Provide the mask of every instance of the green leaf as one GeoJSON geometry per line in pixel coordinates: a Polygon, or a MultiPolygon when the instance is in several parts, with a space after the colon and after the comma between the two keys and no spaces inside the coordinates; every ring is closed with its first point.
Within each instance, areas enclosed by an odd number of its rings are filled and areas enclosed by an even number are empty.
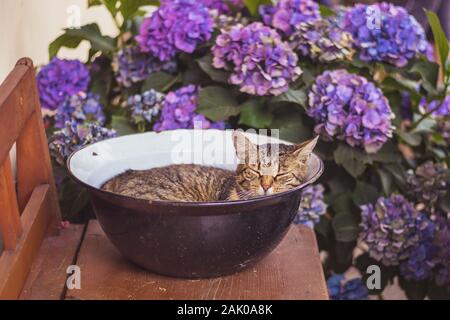
{"type": "Polygon", "coordinates": [[[391,174],[391,175],[394,179],[397,185],[401,187],[404,187],[406,183],[406,179],[405,175],[406,169],[402,167],[403,166],[399,163],[390,163],[386,164],[383,164],[383,169],[384,169],[391,174]]]}
{"type": "MultiPolygon", "coordinates": [[[[305,124],[304,125],[302,114],[295,109],[291,112],[287,112],[279,114],[274,115],[271,123],[269,128],[279,129],[279,138],[293,143],[297,143],[305,141],[311,137],[312,128],[305,124]]],[[[288,109],[293,109],[289,107],[288,109]]]]}
{"type": "Polygon", "coordinates": [[[129,119],[125,116],[112,115],[111,127],[116,130],[118,135],[121,136],[131,134],[133,134],[137,132],[134,127],[130,124],[129,119]]]}
{"type": "Polygon", "coordinates": [[[319,222],[314,226],[314,230],[323,236],[323,237],[327,238],[331,229],[331,220],[324,216],[321,216],[319,222]]]}
{"type": "Polygon", "coordinates": [[[348,194],[344,194],[334,199],[331,205],[335,211],[335,215],[332,220],[331,224],[334,231],[336,240],[343,242],[348,242],[356,240],[358,236],[359,230],[359,225],[357,217],[353,213],[353,208],[351,196],[348,194]]]}
{"type": "Polygon", "coordinates": [[[76,37],[70,36],[66,34],[63,34],[55,39],[54,41],[50,43],[48,48],[49,58],[51,59],[55,56],[56,56],[61,47],[72,48],[70,49],[77,48],[83,39],[80,37],[76,37]]]}
{"type": "Polygon", "coordinates": [[[334,158],[336,163],[344,167],[347,172],[355,178],[361,175],[365,171],[366,165],[372,161],[361,151],[357,149],[350,147],[343,143],[340,143],[337,148],[334,152],[334,158]]]}
{"type": "Polygon", "coordinates": [[[230,93],[230,91],[222,87],[216,86],[210,86],[200,90],[199,97],[199,102],[198,106],[197,111],[204,115],[211,120],[216,121],[226,120],[230,117],[239,114],[240,110],[238,103],[230,93]]]}
{"type": "Polygon", "coordinates": [[[155,6],[159,6],[160,2],[156,0],[122,0],[121,5],[119,10],[123,17],[125,21],[126,20],[134,17],[137,13],[139,8],[143,6],[151,5],[155,6]]]}
{"type": "Polygon", "coordinates": [[[93,23],[91,24],[85,25],[79,28],[75,28],[65,29],[65,33],[53,41],[49,46],[49,55],[51,59],[56,56],[61,47],[76,48],[82,40],[86,40],[90,42],[92,51],[101,51],[105,53],[110,53],[116,49],[116,44],[114,39],[108,36],[103,36],[97,24],[93,23]]]}
{"type": "Polygon", "coordinates": [[[100,68],[95,70],[91,68],[91,80],[89,86],[89,91],[99,96],[100,102],[105,108],[108,107],[109,101],[108,97],[110,93],[112,80],[114,76],[111,66],[111,61],[105,58],[105,62],[101,64],[100,68]]]}
{"type": "Polygon", "coordinates": [[[153,89],[160,92],[165,92],[171,88],[174,84],[180,80],[180,76],[174,76],[165,72],[159,71],[161,72],[157,72],[150,74],[144,82],[142,86],[142,92],[152,89],[153,89]]]}
{"type": "Polygon", "coordinates": [[[288,91],[281,94],[277,96],[272,98],[271,101],[272,103],[283,102],[289,102],[297,104],[301,106],[306,109],[307,107],[307,94],[305,90],[303,89],[297,90],[289,89],[288,91]]]}
{"type": "Polygon", "coordinates": [[[384,144],[380,150],[375,153],[367,154],[366,155],[367,160],[366,163],[378,162],[387,163],[392,163],[401,161],[402,159],[401,155],[398,150],[396,146],[392,141],[393,140],[390,140],[384,144]]]}
{"type": "Polygon", "coordinates": [[[345,242],[349,242],[354,241],[358,238],[359,230],[359,225],[356,217],[351,214],[347,213],[341,213],[334,217],[332,221],[332,226],[335,233],[335,237],[337,241],[345,242]]]}
{"type": "Polygon", "coordinates": [[[273,116],[268,108],[257,100],[253,99],[246,102],[240,105],[241,113],[239,123],[255,128],[264,128],[269,127],[272,121],[273,116]]]}
{"type": "Polygon", "coordinates": [[[319,4],[320,15],[323,17],[329,17],[334,16],[337,14],[331,8],[325,5],[319,4]]]}
{"type": "Polygon", "coordinates": [[[357,183],[352,195],[353,202],[354,202],[356,206],[365,205],[363,204],[373,203],[377,200],[380,195],[377,189],[373,186],[369,184],[362,181],[357,181],[357,183]]]}
{"type": "Polygon", "coordinates": [[[196,60],[199,65],[200,68],[213,80],[217,82],[223,83],[227,83],[228,79],[228,73],[222,70],[214,68],[212,65],[212,55],[208,54],[196,60]]]}
{"type": "Polygon", "coordinates": [[[427,90],[432,92],[436,90],[438,80],[439,72],[439,65],[433,62],[426,60],[422,59],[416,61],[409,70],[410,73],[415,73],[419,74],[424,83],[424,86],[427,90]]]}
{"type": "Polygon", "coordinates": [[[397,135],[405,142],[409,145],[415,147],[420,145],[422,141],[422,136],[416,133],[402,131],[398,130],[400,131],[397,131],[397,135]]]}
{"type": "Polygon", "coordinates": [[[88,8],[95,6],[97,6],[102,5],[102,1],[100,0],[90,0],[86,1],[88,2],[88,8]]]}
{"type": "Polygon", "coordinates": [[[377,168],[376,170],[380,179],[383,190],[383,192],[385,196],[388,196],[392,193],[393,189],[393,178],[391,174],[387,171],[381,168],[377,168]]]}
{"type": "Polygon", "coordinates": [[[264,5],[271,4],[271,0],[244,0],[244,3],[247,8],[252,16],[256,17],[259,16],[259,7],[260,5],[264,5]]]}
{"type": "Polygon", "coordinates": [[[118,11],[117,6],[118,0],[102,0],[102,1],[112,16],[114,18],[117,14],[118,11]]]}
{"type": "Polygon", "coordinates": [[[445,68],[446,62],[449,52],[449,45],[448,40],[445,35],[438,17],[434,12],[430,11],[426,11],[427,18],[432,30],[435,43],[437,46],[441,61],[442,68],[445,68]]]}
{"type": "Polygon", "coordinates": [[[89,194],[85,188],[83,188],[71,179],[66,179],[60,188],[59,192],[61,209],[63,218],[68,220],[72,220],[76,219],[89,203],[89,194]]]}

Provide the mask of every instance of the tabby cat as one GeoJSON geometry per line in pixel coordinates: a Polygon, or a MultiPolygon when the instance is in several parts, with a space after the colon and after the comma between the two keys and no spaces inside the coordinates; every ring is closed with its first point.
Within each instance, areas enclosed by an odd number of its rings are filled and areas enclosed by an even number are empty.
{"type": "Polygon", "coordinates": [[[260,145],[253,144],[243,133],[236,130],[233,134],[233,142],[239,162],[236,171],[232,171],[223,169],[199,165],[189,164],[172,165],[144,170],[129,170],[113,178],[105,183],[102,188],[104,190],[140,199],[194,202],[200,202],[247,199],[282,192],[298,186],[304,182],[308,169],[307,162],[317,142],[318,137],[296,145],[274,144],[269,143],[260,145]]]}

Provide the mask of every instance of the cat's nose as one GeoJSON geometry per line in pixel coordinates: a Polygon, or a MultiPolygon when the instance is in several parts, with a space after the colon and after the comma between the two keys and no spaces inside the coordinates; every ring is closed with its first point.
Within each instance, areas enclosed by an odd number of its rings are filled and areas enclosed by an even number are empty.
{"type": "Polygon", "coordinates": [[[266,193],[267,191],[271,186],[272,185],[266,184],[262,184],[261,186],[266,193]]]}

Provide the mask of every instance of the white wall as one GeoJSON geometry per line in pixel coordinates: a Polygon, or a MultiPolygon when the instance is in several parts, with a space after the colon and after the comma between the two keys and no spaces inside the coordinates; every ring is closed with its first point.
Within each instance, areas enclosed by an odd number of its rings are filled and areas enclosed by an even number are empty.
{"type": "MultiPolygon", "coordinates": [[[[62,29],[67,28],[79,15],[81,25],[92,22],[97,22],[103,34],[113,36],[117,34],[117,29],[107,10],[102,7],[94,7],[87,10],[87,0],[0,0],[0,84],[14,66],[18,59],[25,56],[32,58],[36,67],[48,62],[48,44],[62,33],[62,29]]],[[[83,60],[87,58],[89,45],[83,42],[77,49],[62,49],[57,56],[65,58],[77,58],[83,60]]],[[[13,149],[11,154],[13,165],[15,165],[15,153],[13,149]]]]}
{"type": "MultiPolygon", "coordinates": [[[[102,7],[94,7],[87,10],[87,0],[0,0],[0,82],[8,74],[20,57],[27,56],[33,59],[36,66],[48,62],[48,44],[58,36],[77,15],[76,13],[79,9],[81,25],[96,21],[103,33],[112,36],[116,34],[117,30],[107,10],[102,7]],[[75,14],[68,12],[75,5],[75,14]]],[[[84,43],[77,49],[61,49],[59,57],[86,59],[88,45],[84,43]]]]}

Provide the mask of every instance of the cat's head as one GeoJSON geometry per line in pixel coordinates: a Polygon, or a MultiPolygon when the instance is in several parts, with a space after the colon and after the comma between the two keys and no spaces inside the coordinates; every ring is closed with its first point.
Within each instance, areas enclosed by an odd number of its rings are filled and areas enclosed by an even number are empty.
{"type": "Polygon", "coordinates": [[[296,187],[303,183],[306,179],[308,168],[307,162],[318,140],[318,137],[304,142],[300,144],[290,145],[272,143],[259,145],[253,144],[242,132],[236,131],[233,134],[233,141],[237,156],[240,162],[237,167],[236,178],[236,182],[238,185],[239,197],[243,199],[283,192],[296,187]]]}

